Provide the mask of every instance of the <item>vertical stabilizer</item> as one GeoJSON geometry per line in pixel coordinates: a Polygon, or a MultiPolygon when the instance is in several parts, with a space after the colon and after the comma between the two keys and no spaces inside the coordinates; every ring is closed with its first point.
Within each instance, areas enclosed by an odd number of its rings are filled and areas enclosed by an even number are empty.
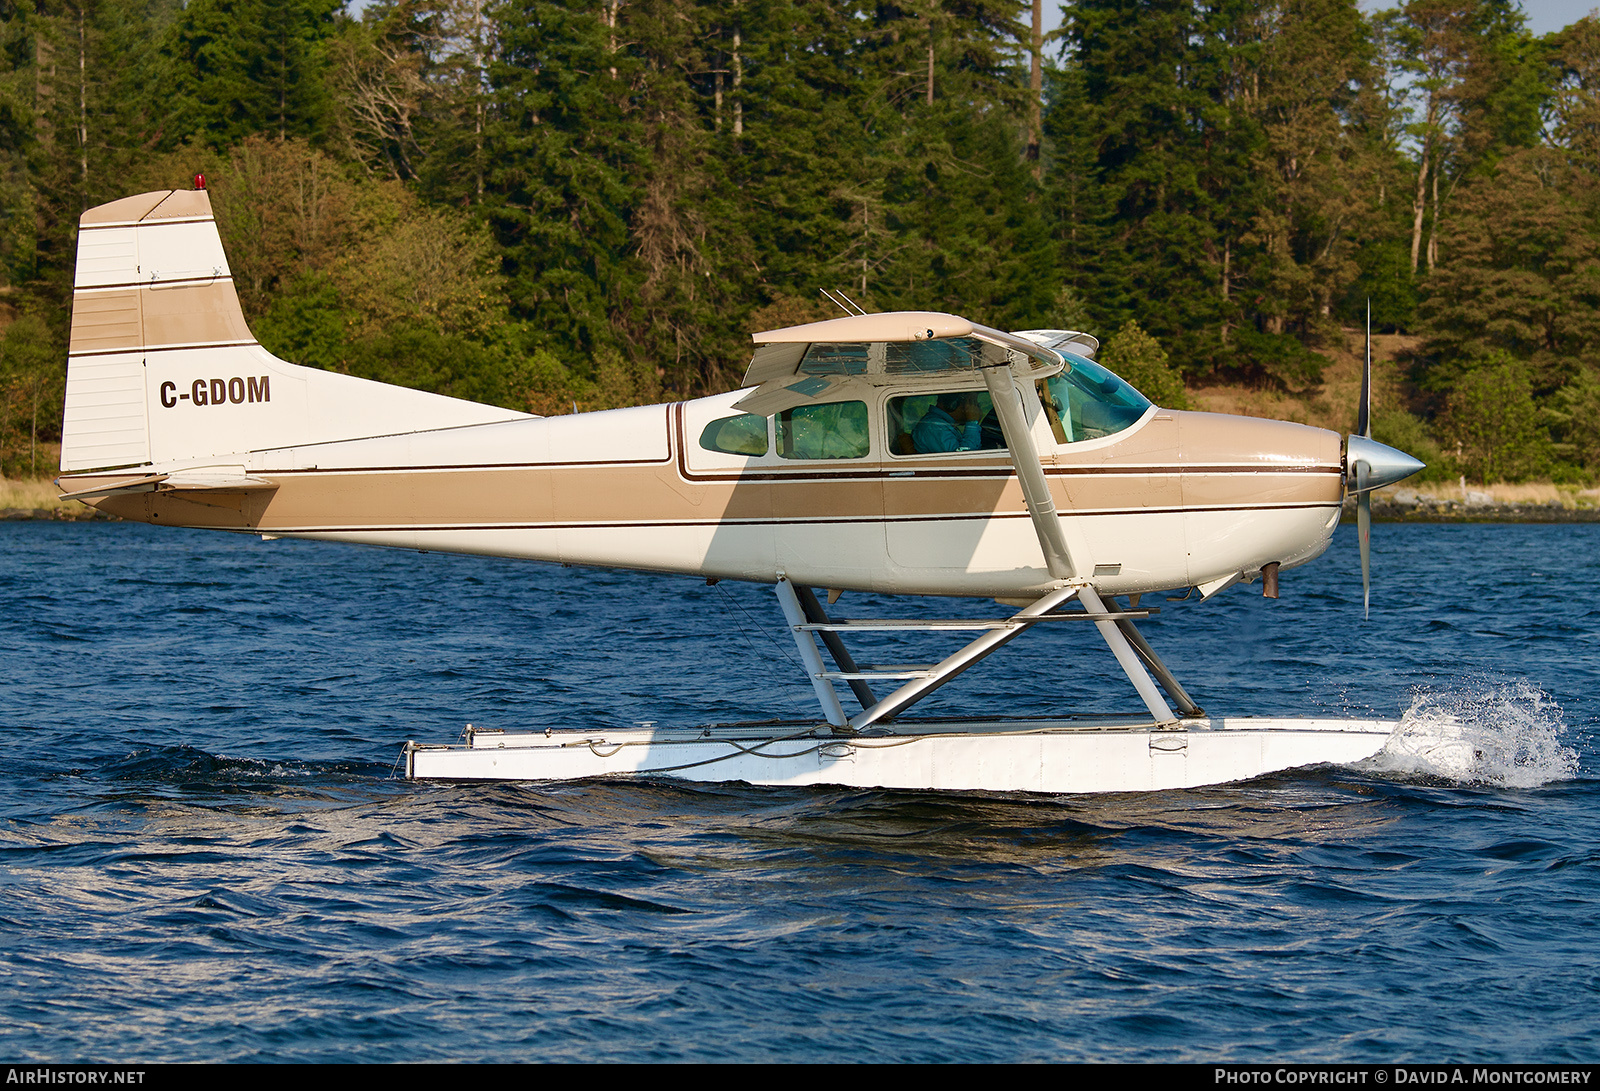
{"type": "Polygon", "coordinates": [[[179,462],[202,464],[220,456],[256,450],[510,420],[526,414],[285,363],[260,347],[245,322],[206,191],[159,191],[126,198],[86,211],[81,218],[73,300],[61,465],[64,472],[179,462]]]}

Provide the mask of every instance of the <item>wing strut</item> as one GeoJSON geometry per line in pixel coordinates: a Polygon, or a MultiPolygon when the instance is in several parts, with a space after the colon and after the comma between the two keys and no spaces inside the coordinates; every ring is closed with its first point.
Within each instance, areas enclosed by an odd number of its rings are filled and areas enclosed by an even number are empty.
{"type": "Polygon", "coordinates": [[[1020,398],[1012,380],[1013,373],[1007,350],[985,344],[983,373],[997,417],[1051,576],[1058,580],[1071,580],[1077,573],[1060,527],[1058,516],[1032,435],[1025,418],[1020,398]],[[991,365],[991,354],[1001,358],[991,365]]]}
{"type": "MultiPolygon", "coordinates": [[[[1011,353],[997,345],[985,344],[983,374],[1050,574],[1058,580],[1073,580],[1078,574],[1061,530],[1059,518],[1014,381],[1011,353]]],[[[1145,651],[1154,660],[1154,652],[1140,639],[1143,649],[1137,652],[1121,626],[1113,620],[1096,620],[1097,628],[1157,722],[1167,723],[1177,719],[1155,685],[1146,666],[1145,651]]],[[[1085,579],[1077,594],[1090,614],[1103,615],[1107,612],[1094,588],[1085,579]]],[[[1180,705],[1194,705],[1178,685],[1173,695],[1180,705]]]]}

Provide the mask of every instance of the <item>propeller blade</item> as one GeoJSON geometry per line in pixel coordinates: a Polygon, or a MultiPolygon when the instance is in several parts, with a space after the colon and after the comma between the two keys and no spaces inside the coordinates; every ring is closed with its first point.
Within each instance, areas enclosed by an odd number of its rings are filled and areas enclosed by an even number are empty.
{"type": "Polygon", "coordinates": [[[1368,464],[1358,460],[1355,465],[1358,492],[1357,505],[1357,516],[1358,536],[1363,585],[1364,620],[1370,620],[1370,543],[1371,491],[1368,485],[1368,464]]]}

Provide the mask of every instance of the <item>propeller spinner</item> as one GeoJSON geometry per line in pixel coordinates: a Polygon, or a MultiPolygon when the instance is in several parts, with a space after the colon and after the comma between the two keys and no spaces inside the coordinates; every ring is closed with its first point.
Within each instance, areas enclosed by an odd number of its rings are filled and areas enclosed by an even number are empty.
{"type": "Polygon", "coordinates": [[[1370,545],[1371,491],[1399,481],[1424,468],[1424,463],[1405,453],[1371,439],[1371,396],[1372,350],[1370,307],[1368,303],[1365,362],[1358,414],[1357,431],[1347,438],[1345,453],[1345,472],[1346,492],[1357,494],[1357,522],[1363,585],[1364,617],[1370,616],[1370,545]]]}

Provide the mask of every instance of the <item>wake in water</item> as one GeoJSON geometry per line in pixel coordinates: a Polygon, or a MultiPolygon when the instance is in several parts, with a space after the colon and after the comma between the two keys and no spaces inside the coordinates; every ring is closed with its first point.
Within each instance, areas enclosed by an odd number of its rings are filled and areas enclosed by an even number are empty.
{"type": "Polygon", "coordinates": [[[1578,754],[1560,741],[1566,730],[1562,709],[1549,695],[1524,681],[1499,682],[1486,680],[1448,691],[1418,691],[1383,751],[1370,760],[1369,767],[1382,772],[1441,777],[1458,783],[1529,789],[1577,775],[1578,754]]]}

